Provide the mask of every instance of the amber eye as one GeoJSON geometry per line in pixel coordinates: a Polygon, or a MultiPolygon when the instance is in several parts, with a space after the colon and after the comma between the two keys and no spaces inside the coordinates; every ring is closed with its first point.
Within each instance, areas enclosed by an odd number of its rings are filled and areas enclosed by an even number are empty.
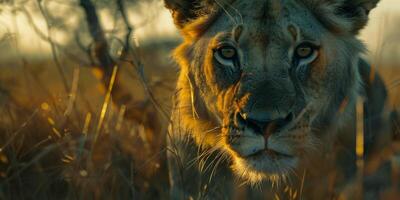
{"type": "Polygon", "coordinates": [[[299,59],[306,59],[311,57],[316,54],[318,49],[316,45],[306,42],[307,43],[303,43],[299,45],[298,45],[295,51],[295,56],[299,59]]]}
{"type": "Polygon", "coordinates": [[[237,54],[236,49],[233,47],[229,46],[226,46],[219,48],[217,51],[220,57],[224,59],[231,60],[235,58],[236,58],[237,54]]]}

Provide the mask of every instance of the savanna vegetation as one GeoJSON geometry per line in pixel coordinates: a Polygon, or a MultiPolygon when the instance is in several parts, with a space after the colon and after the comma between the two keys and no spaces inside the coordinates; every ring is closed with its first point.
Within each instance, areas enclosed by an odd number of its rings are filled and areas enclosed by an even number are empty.
{"type": "MultiPolygon", "coordinates": [[[[174,30],[164,30],[166,24],[172,25],[160,0],[4,0],[0,2],[0,199],[169,199],[168,170],[166,164],[166,149],[165,140],[178,68],[170,58],[170,52],[180,41],[174,30]]],[[[389,92],[391,110],[397,110],[400,102],[400,25],[400,15],[389,14],[381,18],[377,34],[366,38],[377,47],[367,57],[384,79],[389,92]]],[[[371,173],[386,166],[395,186],[400,184],[400,123],[397,113],[393,112],[390,119],[393,125],[393,145],[382,147],[382,152],[365,165],[365,173],[371,173]]],[[[399,187],[392,187],[382,192],[382,199],[400,199],[399,187]]],[[[292,195],[293,199],[301,199],[300,192],[292,195]]],[[[276,196],[266,199],[280,199],[276,196]]]]}

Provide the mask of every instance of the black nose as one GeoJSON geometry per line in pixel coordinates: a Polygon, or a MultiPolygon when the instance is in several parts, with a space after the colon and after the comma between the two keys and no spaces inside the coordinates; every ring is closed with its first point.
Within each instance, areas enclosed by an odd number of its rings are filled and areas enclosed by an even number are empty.
{"type": "MultiPolygon", "coordinates": [[[[264,120],[260,120],[253,118],[248,117],[247,113],[243,113],[237,112],[235,116],[235,121],[237,126],[240,127],[248,127],[252,128],[256,132],[261,134],[265,134],[268,128],[268,132],[279,132],[294,120],[294,114],[291,112],[286,116],[282,118],[277,118],[275,119],[267,117],[264,117],[264,120]]],[[[265,113],[265,116],[271,116],[267,114],[269,113],[265,113]]]]}

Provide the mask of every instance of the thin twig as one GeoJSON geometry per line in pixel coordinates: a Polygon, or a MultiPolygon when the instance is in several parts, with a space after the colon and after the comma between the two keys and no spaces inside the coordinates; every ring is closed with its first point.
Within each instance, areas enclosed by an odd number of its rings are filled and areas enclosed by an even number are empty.
{"type": "Polygon", "coordinates": [[[35,109],[33,113],[30,116],[15,132],[11,134],[11,136],[7,142],[0,148],[0,152],[2,151],[11,144],[11,143],[17,136],[33,119],[37,114],[39,109],[35,109]]]}
{"type": "Polygon", "coordinates": [[[56,65],[58,72],[60,75],[65,92],[68,93],[69,89],[68,83],[66,78],[65,73],[58,58],[57,54],[57,50],[56,45],[55,47],[51,34],[52,36],[52,31],[51,33],[52,28],[50,23],[49,20],[48,15],[45,11],[42,5],[43,0],[37,0],[39,9],[46,23],[47,29],[47,39],[50,45],[54,62],[56,65]]]}

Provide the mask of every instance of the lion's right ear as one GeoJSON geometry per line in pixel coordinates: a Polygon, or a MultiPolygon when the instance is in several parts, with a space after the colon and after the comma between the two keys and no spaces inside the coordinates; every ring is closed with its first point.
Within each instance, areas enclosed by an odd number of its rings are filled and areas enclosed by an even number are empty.
{"type": "Polygon", "coordinates": [[[200,15],[202,7],[204,6],[204,1],[200,0],[164,0],[165,6],[171,11],[174,22],[178,28],[182,28],[189,22],[195,19],[200,15]]]}
{"type": "Polygon", "coordinates": [[[211,9],[213,4],[214,6],[214,0],[164,0],[165,6],[167,8],[170,10],[174,19],[175,25],[180,29],[184,28],[186,24],[210,12],[210,7],[211,9]]]}

